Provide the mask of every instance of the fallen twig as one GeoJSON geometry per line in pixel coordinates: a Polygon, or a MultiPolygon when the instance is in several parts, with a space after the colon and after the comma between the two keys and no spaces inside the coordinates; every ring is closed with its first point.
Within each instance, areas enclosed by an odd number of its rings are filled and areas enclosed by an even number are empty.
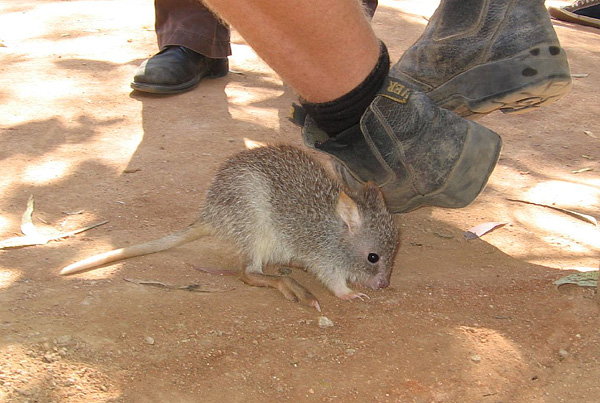
{"type": "Polygon", "coordinates": [[[151,280],[143,280],[137,279],[125,278],[122,280],[136,284],[160,288],[178,290],[198,292],[208,293],[217,292],[223,292],[228,291],[231,289],[209,288],[198,284],[180,285],[173,285],[157,281],[151,280]]]}
{"type": "Polygon", "coordinates": [[[574,211],[545,204],[536,203],[524,200],[507,198],[506,200],[516,202],[539,206],[549,208],[561,212],[592,224],[596,226],[598,225],[597,219],[595,217],[574,211]]]}

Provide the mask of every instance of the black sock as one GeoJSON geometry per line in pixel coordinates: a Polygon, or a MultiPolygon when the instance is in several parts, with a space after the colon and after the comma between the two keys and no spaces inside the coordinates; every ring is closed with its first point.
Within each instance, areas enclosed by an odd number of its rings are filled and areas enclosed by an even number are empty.
{"type": "Polygon", "coordinates": [[[303,100],[300,100],[301,105],[306,111],[315,121],[318,127],[326,132],[330,137],[334,137],[341,132],[359,123],[362,116],[375,97],[388,75],[390,64],[389,54],[385,45],[380,41],[380,55],[377,64],[364,81],[356,88],[343,96],[332,101],[321,103],[309,103],[303,100]]]}

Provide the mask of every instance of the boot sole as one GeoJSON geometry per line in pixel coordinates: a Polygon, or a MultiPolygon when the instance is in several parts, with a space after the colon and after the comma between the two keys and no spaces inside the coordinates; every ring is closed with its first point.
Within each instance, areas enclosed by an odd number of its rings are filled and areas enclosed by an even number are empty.
{"type": "Polygon", "coordinates": [[[392,213],[405,213],[424,206],[431,206],[447,208],[462,208],[472,203],[483,190],[498,161],[502,146],[502,140],[497,134],[484,128],[476,127],[471,127],[466,139],[462,153],[457,163],[448,178],[445,185],[435,192],[424,195],[417,195],[401,205],[394,205],[392,200],[388,207],[392,213]]]}
{"type": "Polygon", "coordinates": [[[439,106],[452,111],[460,116],[475,119],[496,110],[506,113],[520,113],[530,111],[557,100],[570,91],[572,83],[567,57],[563,49],[558,44],[546,43],[537,45],[510,58],[477,66],[455,77],[427,94],[439,106]]]}

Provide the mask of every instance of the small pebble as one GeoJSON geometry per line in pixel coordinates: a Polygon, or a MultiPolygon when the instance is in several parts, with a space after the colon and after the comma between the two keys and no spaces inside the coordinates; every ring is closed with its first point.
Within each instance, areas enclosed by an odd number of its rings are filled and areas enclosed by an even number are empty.
{"type": "Polygon", "coordinates": [[[58,360],[59,358],[58,356],[52,353],[47,353],[43,356],[43,360],[48,363],[52,363],[58,360]]]}
{"type": "Polygon", "coordinates": [[[560,349],[559,352],[560,358],[563,359],[567,358],[569,356],[569,352],[563,349],[560,349]]]}
{"type": "Polygon", "coordinates": [[[324,316],[320,316],[318,320],[318,325],[320,328],[324,328],[333,327],[334,325],[333,321],[332,321],[328,318],[324,316]]]}
{"type": "Polygon", "coordinates": [[[85,297],[81,303],[81,305],[90,305],[94,299],[92,296],[89,295],[85,297]]]}
{"type": "Polygon", "coordinates": [[[57,340],[57,344],[62,345],[64,345],[70,343],[72,339],[72,336],[68,335],[62,335],[64,336],[60,336],[57,340]]]}
{"type": "Polygon", "coordinates": [[[155,341],[152,337],[148,336],[146,337],[145,338],[145,342],[150,345],[154,345],[155,341]]]}
{"type": "Polygon", "coordinates": [[[14,391],[20,395],[23,396],[27,397],[31,396],[31,392],[27,390],[18,388],[15,388],[14,391]]]}
{"type": "Polygon", "coordinates": [[[470,358],[472,362],[476,363],[480,363],[482,359],[481,356],[477,355],[472,355],[470,358]]]}

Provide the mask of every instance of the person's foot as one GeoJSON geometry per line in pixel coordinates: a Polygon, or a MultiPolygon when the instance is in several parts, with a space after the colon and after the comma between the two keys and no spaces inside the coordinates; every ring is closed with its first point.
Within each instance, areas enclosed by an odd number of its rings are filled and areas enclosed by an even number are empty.
{"type": "Polygon", "coordinates": [[[442,0],[419,40],[405,52],[397,64],[392,67],[390,75],[426,94],[438,105],[470,119],[476,118],[498,109],[506,113],[527,111],[557,100],[570,90],[571,78],[566,54],[560,45],[543,0],[442,0]]]}
{"type": "Polygon", "coordinates": [[[308,146],[327,153],[334,157],[334,166],[338,175],[345,184],[355,189],[368,181],[374,181],[383,191],[388,208],[395,213],[407,212],[423,206],[433,206],[455,208],[463,207],[471,203],[483,189],[497,162],[501,148],[501,139],[497,134],[474,122],[464,119],[449,111],[436,106],[425,94],[409,89],[406,84],[390,77],[361,118],[360,123],[332,138],[317,127],[313,119],[300,107],[293,109],[292,120],[303,125],[303,138],[308,146]]]}
{"type": "Polygon", "coordinates": [[[158,53],[142,63],[135,73],[131,88],[139,91],[158,94],[174,94],[184,92],[192,89],[199,84],[200,80],[205,77],[214,78],[225,76],[228,72],[228,58],[213,59],[197,53],[183,46],[170,46],[165,47],[158,53]]]}

